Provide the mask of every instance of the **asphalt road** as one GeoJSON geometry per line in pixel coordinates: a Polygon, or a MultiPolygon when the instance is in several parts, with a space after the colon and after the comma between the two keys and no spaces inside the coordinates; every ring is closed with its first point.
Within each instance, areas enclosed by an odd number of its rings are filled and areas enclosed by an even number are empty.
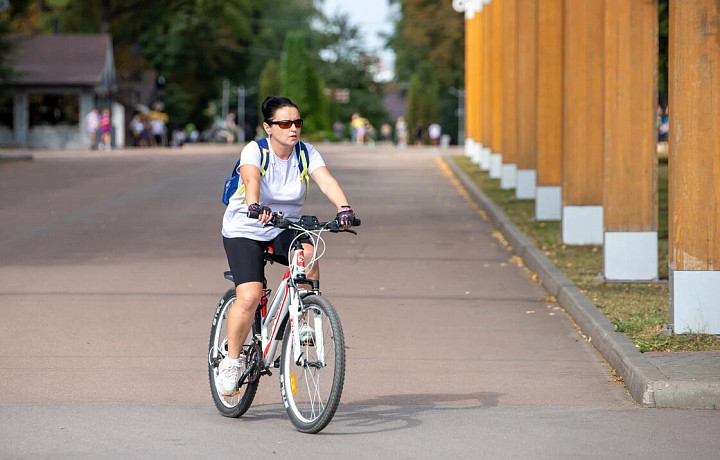
{"type": "MultiPolygon", "coordinates": [[[[96,152],[36,152],[34,162],[0,162],[0,458],[213,458],[237,455],[266,458],[299,454],[319,458],[447,458],[618,458],[720,458],[720,412],[644,409],[636,404],[599,355],[575,328],[571,320],[521,266],[499,234],[457,188],[437,158],[452,151],[382,147],[371,149],[324,145],[320,148],[363,223],[358,236],[331,234],[322,267],[322,289],[339,310],[349,347],[345,391],[335,420],[318,436],[296,433],[283,410],[276,376],[264,378],[252,409],[241,419],[225,419],[216,412],[210,397],[206,366],[207,340],[214,307],[229,283],[221,277],[226,265],[219,232],[222,213],[221,186],[235,160],[238,149],[204,146],[179,150],[96,152]]],[[[314,186],[305,211],[329,219],[335,211],[314,186]]],[[[278,281],[281,269],[271,266],[271,285],[278,281]]]]}

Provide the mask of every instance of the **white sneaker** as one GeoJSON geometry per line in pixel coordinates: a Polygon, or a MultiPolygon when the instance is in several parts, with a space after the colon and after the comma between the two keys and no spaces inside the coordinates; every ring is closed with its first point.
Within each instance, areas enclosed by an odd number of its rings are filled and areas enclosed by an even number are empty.
{"type": "Polygon", "coordinates": [[[216,388],[219,393],[224,396],[231,396],[235,394],[237,384],[239,380],[242,364],[233,364],[228,358],[224,358],[221,362],[218,369],[218,374],[215,380],[216,388]]]}

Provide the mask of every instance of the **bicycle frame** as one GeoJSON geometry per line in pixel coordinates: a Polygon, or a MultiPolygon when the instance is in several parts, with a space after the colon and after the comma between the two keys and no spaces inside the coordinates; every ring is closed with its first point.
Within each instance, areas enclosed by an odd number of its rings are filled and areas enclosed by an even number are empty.
{"type": "MultiPolygon", "coordinates": [[[[268,225],[297,231],[288,251],[289,265],[271,301],[266,277],[262,278],[262,296],[254,314],[251,336],[244,336],[239,367],[242,371],[233,390],[229,391],[227,383],[217,378],[235,363],[222,365],[228,354],[228,314],[236,298],[236,289],[228,289],[219,302],[213,318],[208,356],[208,369],[213,401],[221,414],[227,417],[240,417],[248,410],[256,395],[259,379],[264,375],[272,375],[271,369],[279,369],[281,395],[290,420],[300,432],[318,433],[330,422],[339,404],[345,377],[345,353],[343,329],[336,309],[321,293],[319,281],[307,279],[307,273],[325,253],[326,246],[322,234],[327,231],[335,233],[344,232],[356,233],[337,220],[322,222],[314,216],[302,216],[297,222],[284,218],[283,213],[274,213],[268,225]],[[307,260],[303,245],[307,237],[314,247],[311,258],[307,260]]],[[[264,254],[265,262],[273,262],[272,250],[264,254]]],[[[225,271],[225,278],[233,282],[232,273],[225,271]]],[[[352,226],[360,225],[360,221],[354,218],[352,226]]],[[[247,217],[259,217],[251,213],[247,217]]]]}
{"type": "MultiPolygon", "coordinates": [[[[274,358],[279,344],[283,337],[283,333],[289,331],[294,342],[294,362],[299,365],[304,365],[305,359],[300,351],[300,335],[297,327],[299,314],[302,308],[302,304],[300,292],[296,285],[295,280],[305,278],[304,250],[298,241],[289,267],[280,283],[266,315],[260,317],[260,340],[263,352],[263,359],[265,367],[275,367],[274,358]],[[290,329],[282,327],[287,317],[290,325],[290,329]]],[[[317,346],[322,357],[322,363],[324,366],[324,351],[321,338],[317,346]]],[[[313,291],[318,292],[316,282],[313,291]]],[[[321,321],[318,317],[317,321],[321,321]]]]}

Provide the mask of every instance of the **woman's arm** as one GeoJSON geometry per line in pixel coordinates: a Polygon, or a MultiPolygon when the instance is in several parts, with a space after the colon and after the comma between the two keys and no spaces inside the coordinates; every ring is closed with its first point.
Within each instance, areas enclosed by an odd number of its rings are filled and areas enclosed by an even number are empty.
{"type": "MultiPolygon", "coordinates": [[[[245,164],[240,167],[240,175],[244,185],[245,185],[245,199],[248,206],[259,203],[260,197],[260,171],[257,166],[250,164],[245,164]]],[[[270,208],[267,208],[267,212],[262,212],[260,208],[254,210],[260,212],[258,220],[261,224],[266,224],[271,220],[270,208]]]]}
{"type": "Polygon", "coordinates": [[[260,183],[260,169],[254,165],[248,164],[240,166],[240,174],[242,182],[245,186],[245,199],[248,204],[259,203],[260,183]]]}

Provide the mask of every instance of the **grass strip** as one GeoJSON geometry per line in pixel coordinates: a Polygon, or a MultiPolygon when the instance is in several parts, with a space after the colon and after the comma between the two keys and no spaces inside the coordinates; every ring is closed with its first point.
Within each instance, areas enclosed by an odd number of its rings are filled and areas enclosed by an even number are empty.
{"type": "Polygon", "coordinates": [[[610,283],[602,281],[603,265],[602,245],[566,245],[562,243],[561,222],[539,222],[534,220],[535,200],[520,200],[515,197],[515,190],[501,190],[499,180],[489,178],[488,173],[482,171],[465,156],[459,155],[450,158],[508,217],[584,294],[588,296],[616,327],[619,332],[623,332],[641,352],[654,351],[689,351],[720,350],[720,335],[702,334],[698,333],[667,335],[665,325],[669,323],[668,250],[667,161],[661,161],[658,170],[658,194],[659,198],[658,227],[658,258],[660,283],[610,283]]]}

